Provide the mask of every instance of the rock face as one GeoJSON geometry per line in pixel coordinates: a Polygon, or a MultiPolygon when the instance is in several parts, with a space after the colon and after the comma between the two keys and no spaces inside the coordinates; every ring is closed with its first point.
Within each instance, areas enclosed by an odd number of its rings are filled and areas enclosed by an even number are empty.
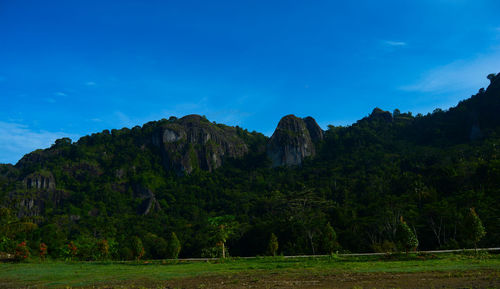
{"type": "Polygon", "coordinates": [[[207,119],[198,115],[189,115],[179,119],[175,119],[159,128],[153,135],[153,144],[160,147],[165,166],[170,169],[173,169],[182,174],[188,174],[196,168],[211,171],[221,166],[223,161],[224,157],[236,158],[241,157],[248,152],[248,148],[242,139],[237,136],[235,128],[227,126],[210,123],[207,119]]]}
{"type": "Polygon", "coordinates": [[[39,190],[42,189],[51,190],[55,189],[55,180],[52,174],[52,173],[49,172],[43,173],[38,172],[36,173],[31,174],[24,178],[23,183],[24,184],[26,189],[35,189],[39,190]]]}
{"type": "Polygon", "coordinates": [[[281,119],[275,131],[269,141],[267,148],[267,153],[272,162],[273,167],[280,166],[287,166],[300,165],[305,157],[314,157],[316,153],[315,147],[315,143],[323,139],[323,132],[316,122],[312,117],[300,118],[293,115],[287,115],[281,119]]]}
{"type": "Polygon", "coordinates": [[[150,212],[155,211],[161,211],[161,207],[159,203],[156,198],[155,194],[148,188],[140,186],[139,186],[135,189],[137,197],[143,200],[141,204],[138,209],[139,210],[139,214],[144,215],[148,215],[150,212]]]}
{"type": "Polygon", "coordinates": [[[68,194],[64,191],[56,190],[56,184],[55,179],[51,172],[45,171],[37,171],[25,177],[22,181],[24,186],[24,190],[10,192],[7,199],[11,205],[17,208],[17,216],[20,218],[24,217],[41,216],[45,208],[47,202],[50,202],[55,207],[59,206],[64,200],[68,198],[68,194]]]}

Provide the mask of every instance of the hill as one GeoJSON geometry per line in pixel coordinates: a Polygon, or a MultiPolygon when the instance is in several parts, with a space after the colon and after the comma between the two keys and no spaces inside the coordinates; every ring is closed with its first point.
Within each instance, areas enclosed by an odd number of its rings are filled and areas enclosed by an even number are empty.
{"type": "Polygon", "coordinates": [[[226,233],[230,254],[243,256],[265,254],[271,233],[278,237],[280,252],[286,254],[328,253],[332,250],[369,251],[395,250],[398,245],[398,227],[402,216],[419,240],[421,249],[473,247],[467,220],[469,209],[474,207],[488,232],[479,245],[498,246],[500,209],[500,165],[498,145],[500,138],[500,75],[489,75],[490,86],[446,111],[438,109],[424,116],[399,111],[389,112],[376,108],[371,114],[348,127],[329,126],[326,131],[321,130],[312,117],[301,118],[291,115],[283,117],[271,138],[260,133],[216,123],[195,115],[149,122],[140,127],[109,130],[83,137],[75,142],[67,138],[57,140],[52,147],[27,154],[15,165],[0,165],[0,194],[1,236],[0,251],[12,251],[22,239],[36,252],[40,242],[47,244],[51,255],[57,257],[68,256],[67,243],[72,242],[79,248],[78,256],[83,259],[99,258],[93,252],[106,240],[109,256],[118,259],[130,259],[138,256],[138,240],[143,244],[147,258],[166,258],[174,231],[182,246],[181,257],[220,255],[220,233],[226,233]],[[338,238],[331,241],[330,224],[338,238]]]}

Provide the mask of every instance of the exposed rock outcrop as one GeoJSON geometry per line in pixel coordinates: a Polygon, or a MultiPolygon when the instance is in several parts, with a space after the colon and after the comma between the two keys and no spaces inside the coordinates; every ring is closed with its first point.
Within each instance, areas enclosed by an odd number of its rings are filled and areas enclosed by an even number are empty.
{"type": "Polygon", "coordinates": [[[313,118],[309,116],[304,118],[303,119],[309,132],[311,138],[313,142],[321,141],[323,138],[323,131],[317,123],[314,118],[313,118]]]}
{"type": "Polygon", "coordinates": [[[287,115],[281,119],[275,131],[269,141],[267,148],[267,153],[274,167],[286,165],[284,166],[300,165],[305,157],[314,157],[316,153],[315,143],[323,139],[323,132],[312,117],[300,118],[293,115],[287,115]]]}
{"type": "Polygon", "coordinates": [[[26,189],[35,189],[39,190],[41,189],[50,190],[54,190],[55,188],[55,180],[53,175],[49,172],[36,172],[31,174],[24,178],[23,183],[24,184],[26,189]]]}
{"type": "Polygon", "coordinates": [[[211,123],[205,118],[198,115],[189,115],[179,119],[175,119],[161,126],[153,135],[153,144],[161,148],[162,154],[166,168],[172,168],[179,173],[186,173],[188,174],[196,168],[211,171],[221,166],[224,158],[227,157],[236,158],[241,157],[248,152],[248,148],[242,139],[237,136],[235,128],[223,125],[218,125],[211,123]]]}
{"type": "Polygon", "coordinates": [[[151,212],[156,211],[160,211],[161,207],[155,196],[155,195],[149,188],[141,187],[140,186],[136,188],[136,193],[138,197],[138,198],[143,199],[143,201],[139,207],[138,210],[139,210],[139,214],[143,215],[147,215],[151,212]]]}
{"type": "Polygon", "coordinates": [[[53,208],[61,205],[64,200],[68,198],[68,193],[62,190],[57,190],[54,175],[49,171],[38,171],[30,174],[23,178],[21,182],[23,186],[23,189],[9,192],[6,199],[4,200],[6,205],[10,207],[15,207],[19,218],[26,217],[42,216],[47,205],[49,202],[53,208]]]}

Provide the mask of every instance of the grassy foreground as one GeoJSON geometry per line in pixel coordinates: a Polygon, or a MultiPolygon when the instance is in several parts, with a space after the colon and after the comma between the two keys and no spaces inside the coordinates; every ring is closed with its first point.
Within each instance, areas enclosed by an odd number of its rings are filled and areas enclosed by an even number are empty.
{"type": "MultiPolygon", "coordinates": [[[[287,258],[278,257],[274,258],[236,259],[205,262],[162,261],[136,262],[65,262],[55,261],[20,263],[0,263],[0,288],[46,287],[53,288],[81,287],[98,288],[262,288],[274,287],[280,288],[326,288],[321,284],[332,284],[328,288],[364,288],[357,283],[369,285],[365,288],[376,288],[377,280],[382,281],[394,276],[407,281],[395,286],[403,288],[420,288],[411,279],[447,278],[451,282],[443,283],[445,287],[454,287],[453,280],[460,281],[461,287],[465,287],[461,279],[471,280],[472,284],[480,277],[487,282],[477,287],[500,288],[500,255],[483,255],[479,257],[472,254],[449,254],[445,255],[402,256],[353,257],[287,258]],[[346,286],[342,286],[341,280],[347,280],[346,286]]],[[[380,283],[382,287],[389,286],[385,283],[380,283]]]]}

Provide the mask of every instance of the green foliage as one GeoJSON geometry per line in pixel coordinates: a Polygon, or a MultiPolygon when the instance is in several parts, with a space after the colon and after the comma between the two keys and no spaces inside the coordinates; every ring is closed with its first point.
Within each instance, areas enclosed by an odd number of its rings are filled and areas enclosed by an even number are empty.
{"type": "Polygon", "coordinates": [[[31,254],[29,248],[26,243],[26,241],[23,241],[17,245],[15,249],[15,253],[14,256],[15,260],[20,261],[26,260],[30,255],[31,254]]]}
{"type": "Polygon", "coordinates": [[[474,208],[470,208],[469,213],[465,222],[467,230],[467,235],[469,239],[469,240],[473,242],[475,248],[477,248],[477,244],[486,234],[486,232],[482,223],[474,208]]]}
{"type": "Polygon", "coordinates": [[[244,143],[249,152],[244,157],[233,159],[224,157],[221,167],[207,172],[199,161],[220,145],[212,138],[204,144],[193,144],[178,154],[188,156],[195,171],[183,175],[171,170],[161,145],[153,143],[166,124],[175,125],[179,120],[173,118],[150,122],[140,127],[116,129],[86,136],[75,142],[61,138],[49,149],[33,151],[15,165],[0,165],[0,252],[13,253],[20,242],[25,241],[36,251],[40,243],[47,244],[47,254],[54,258],[64,258],[68,242],[73,241],[78,250],[76,260],[159,258],[171,257],[171,232],[176,232],[182,243],[182,257],[198,257],[202,255],[225,256],[229,245],[234,256],[252,256],[265,254],[269,244],[269,236],[273,233],[279,236],[279,250],[283,255],[329,253],[340,248],[354,252],[393,251],[396,243],[402,244],[401,249],[411,249],[414,245],[401,243],[399,216],[404,215],[412,226],[410,231],[418,233],[419,249],[462,248],[480,245],[497,246],[500,239],[500,207],[498,202],[500,173],[500,93],[496,75],[490,75],[491,86],[448,110],[437,109],[426,115],[415,115],[397,110],[392,114],[379,109],[350,126],[329,126],[322,141],[315,143],[316,157],[305,159],[301,166],[272,168],[265,149],[269,138],[259,133],[212,123],[205,119],[200,122],[200,129],[210,128],[238,141],[237,149],[241,149],[244,143]],[[55,180],[56,189],[27,189],[25,179],[36,175],[55,180]],[[479,223],[465,213],[472,206],[482,215],[479,223]],[[108,240],[108,254],[99,249],[99,240],[108,240]],[[334,235],[325,224],[335,219],[334,235]],[[139,238],[144,245],[139,249],[135,238],[139,238]]]}
{"type": "Polygon", "coordinates": [[[233,237],[238,234],[239,229],[239,223],[236,221],[234,216],[230,215],[223,215],[225,216],[220,216],[209,218],[208,222],[211,226],[211,231],[213,235],[212,237],[216,243],[215,245],[222,248],[222,258],[226,258],[226,242],[229,238],[233,237]]]}
{"type": "Polygon", "coordinates": [[[132,248],[131,248],[134,258],[138,261],[144,256],[145,252],[145,250],[142,241],[138,236],[134,236],[131,240],[132,246],[132,248]]]}
{"type": "Polygon", "coordinates": [[[167,258],[174,259],[178,258],[178,256],[181,250],[181,244],[175,232],[172,232],[171,235],[170,239],[168,241],[167,258]]]}
{"type": "Polygon", "coordinates": [[[337,240],[337,236],[335,231],[331,225],[329,221],[325,226],[323,232],[323,246],[326,253],[330,255],[334,253],[337,246],[336,244],[337,240]]]}
{"type": "Polygon", "coordinates": [[[223,256],[227,257],[225,258],[229,257],[229,253],[227,249],[228,248],[225,248],[224,256],[223,254],[223,247],[221,246],[211,246],[213,247],[202,248],[200,256],[203,258],[223,258],[223,256]]]}
{"type": "Polygon", "coordinates": [[[397,238],[400,245],[406,252],[407,255],[409,250],[415,250],[418,246],[418,240],[415,234],[403,219],[403,217],[401,217],[399,225],[397,229],[397,238]]]}
{"type": "Polygon", "coordinates": [[[276,256],[276,255],[278,251],[279,245],[277,236],[273,233],[271,233],[271,235],[269,239],[268,248],[268,254],[270,254],[272,256],[276,256]]]}

